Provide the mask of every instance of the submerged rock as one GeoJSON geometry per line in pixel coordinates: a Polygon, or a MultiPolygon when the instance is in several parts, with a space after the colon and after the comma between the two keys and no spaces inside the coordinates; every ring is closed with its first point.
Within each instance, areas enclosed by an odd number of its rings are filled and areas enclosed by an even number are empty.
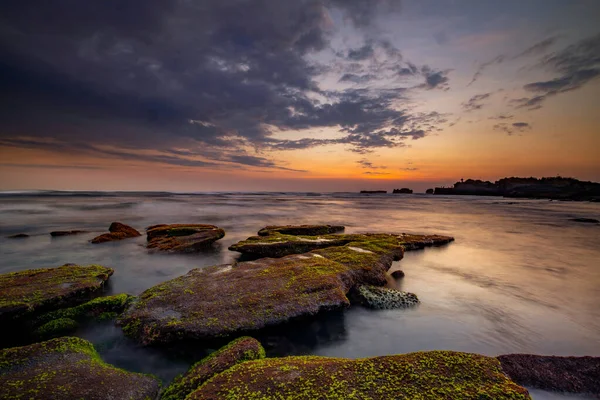
{"type": "Polygon", "coordinates": [[[258,231],[258,236],[266,236],[275,233],[279,233],[289,235],[307,235],[312,236],[330,234],[343,231],[346,227],[339,225],[285,225],[281,226],[267,226],[258,231]]]}
{"type": "Polygon", "coordinates": [[[404,278],[405,274],[402,270],[397,270],[393,272],[392,271],[391,276],[395,279],[399,279],[404,278]]]}
{"type": "Polygon", "coordinates": [[[18,233],[20,234],[16,234],[8,236],[7,237],[7,238],[12,239],[18,239],[29,238],[29,235],[24,233],[18,233]]]}
{"type": "Polygon", "coordinates": [[[58,237],[74,235],[83,233],[87,233],[87,231],[81,230],[68,230],[66,231],[54,231],[50,232],[50,235],[53,237],[58,237]]]}
{"type": "Polygon", "coordinates": [[[484,399],[505,400],[525,400],[530,398],[527,390],[513,382],[503,373],[497,359],[480,355],[447,351],[430,351],[399,355],[360,359],[350,359],[310,356],[270,358],[240,364],[214,377],[188,396],[187,400],[225,399],[229,398],[274,400],[287,398],[311,400],[316,399],[405,399],[480,400],[484,399]]]}
{"type": "Polygon", "coordinates": [[[376,309],[384,309],[407,308],[419,304],[419,300],[415,294],[384,287],[378,287],[370,285],[361,285],[353,289],[352,293],[352,297],[354,301],[365,306],[376,309]]]}
{"type": "Polygon", "coordinates": [[[112,222],[109,228],[109,233],[103,234],[92,239],[91,242],[95,244],[113,241],[116,241],[128,238],[136,237],[141,236],[141,233],[129,226],[118,222],[112,222]]]}
{"type": "Polygon", "coordinates": [[[90,342],[74,337],[65,337],[31,345],[0,350],[0,398],[5,399],[29,398],[76,399],[96,400],[105,399],[153,399],[157,397],[160,385],[157,380],[147,375],[128,372],[104,363],[90,342]]]}
{"type": "Polygon", "coordinates": [[[576,393],[589,394],[600,396],[600,357],[571,357],[545,356],[525,354],[511,354],[498,357],[504,371],[511,379],[520,384],[546,390],[576,393]]]}
{"type": "MultiPolygon", "coordinates": [[[[292,254],[300,254],[317,249],[339,246],[343,246],[349,243],[360,241],[362,242],[369,241],[369,234],[342,234],[314,235],[316,236],[284,234],[279,232],[272,232],[264,236],[253,236],[230,246],[229,250],[236,251],[246,255],[257,257],[281,257],[292,254]]],[[[395,236],[401,241],[404,248],[410,250],[432,246],[437,246],[449,243],[453,238],[445,236],[435,235],[420,235],[401,234],[389,236],[395,236]]]]}
{"type": "MultiPolygon", "coordinates": [[[[393,261],[401,259],[407,238],[402,235],[374,234],[346,235],[355,239],[344,246],[324,248],[303,254],[291,255],[281,258],[267,258],[228,265],[194,269],[185,275],[158,285],[145,291],[122,316],[120,321],[126,334],[146,344],[167,343],[182,340],[211,338],[234,335],[286,322],[291,319],[304,316],[311,316],[323,311],[347,307],[350,303],[346,295],[356,284],[385,285],[386,273],[393,261]]],[[[435,236],[435,240],[448,243],[452,238],[435,236]]],[[[428,242],[433,237],[419,236],[419,240],[428,242]]]]}
{"type": "Polygon", "coordinates": [[[571,221],[585,223],[600,223],[600,221],[596,219],[590,218],[572,218],[571,221]]]}
{"type": "Polygon", "coordinates": [[[57,268],[27,270],[0,275],[0,322],[36,315],[42,312],[77,305],[89,300],[103,290],[104,284],[113,273],[113,269],[97,265],[84,266],[72,265],[65,265],[57,268]]]}
{"type": "Polygon", "coordinates": [[[233,341],[192,366],[185,374],[176,378],[161,394],[161,400],[184,400],[188,395],[214,376],[236,365],[246,361],[262,359],[265,357],[265,352],[260,342],[250,337],[243,337],[233,341]]]}
{"type": "Polygon", "coordinates": [[[225,236],[225,231],[213,225],[199,224],[172,224],[170,225],[163,224],[147,227],[147,247],[150,249],[172,252],[192,252],[207,248],[211,244],[225,236]]]}

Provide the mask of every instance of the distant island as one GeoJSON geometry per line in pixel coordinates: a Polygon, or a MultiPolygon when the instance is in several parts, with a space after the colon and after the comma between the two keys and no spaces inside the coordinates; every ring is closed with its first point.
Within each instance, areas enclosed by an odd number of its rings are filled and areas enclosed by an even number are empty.
{"type": "Polygon", "coordinates": [[[434,191],[435,195],[466,195],[489,196],[500,196],[516,198],[536,198],[562,200],[587,201],[600,201],[600,183],[585,181],[557,176],[558,177],[544,177],[539,179],[534,177],[524,178],[516,177],[504,178],[494,182],[469,179],[456,182],[453,187],[436,187],[434,191]]]}
{"type": "Polygon", "coordinates": [[[404,188],[400,189],[393,189],[393,193],[408,194],[412,194],[413,192],[413,190],[408,188],[404,188]]]}
{"type": "Polygon", "coordinates": [[[384,190],[377,190],[371,191],[367,190],[363,190],[359,192],[362,194],[384,194],[388,192],[384,190]]]}

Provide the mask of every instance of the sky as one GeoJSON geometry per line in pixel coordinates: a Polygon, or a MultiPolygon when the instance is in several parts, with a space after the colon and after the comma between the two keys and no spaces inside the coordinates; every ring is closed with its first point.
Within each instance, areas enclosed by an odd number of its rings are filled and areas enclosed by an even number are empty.
{"type": "Polygon", "coordinates": [[[409,187],[418,191],[468,178],[494,180],[507,176],[567,176],[600,182],[600,1],[594,0],[161,0],[64,0],[27,2],[7,0],[0,3],[0,190],[48,189],[67,190],[268,191],[355,191],[409,187]]]}

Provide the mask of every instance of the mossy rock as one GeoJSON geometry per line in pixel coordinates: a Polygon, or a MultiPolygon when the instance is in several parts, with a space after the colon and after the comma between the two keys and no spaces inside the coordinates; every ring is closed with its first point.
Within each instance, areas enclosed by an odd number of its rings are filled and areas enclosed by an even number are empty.
{"type": "Polygon", "coordinates": [[[106,399],[155,399],[159,391],[160,383],[154,378],[146,375],[134,373],[119,369],[103,362],[91,343],[83,339],[72,337],[65,337],[31,345],[0,350],[0,399],[33,399],[50,398],[58,400],[77,399],[95,400],[106,399]]]}
{"type": "Polygon", "coordinates": [[[258,236],[266,236],[275,233],[279,233],[289,235],[307,235],[312,236],[330,234],[343,231],[346,227],[339,225],[282,225],[278,226],[267,226],[258,231],[258,236]]]}
{"type": "Polygon", "coordinates": [[[309,356],[274,358],[246,362],[233,367],[211,379],[187,397],[186,400],[239,399],[259,399],[263,400],[278,399],[310,400],[317,399],[361,399],[480,400],[525,400],[530,398],[527,390],[513,382],[504,374],[497,359],[480,355],[448,351],[430,351],[362,359],[350,359],[309,356]]]}
{"type": "Polygon", "coordinates": [[[70,318],[58,318],[45,323],[39,327],[35,329],[33,333],[33,337],[43,340],[46,340],[54,338],[71,334],[76,331],[79,325],[76,321],[70,318]]]}
{"type": "Polygon", "coordinates": [[[217,226],[202,224],[170,224],[172,225],[161,224],[147,227],[147,248],[160,251],[173,252],[193,252],[205,249],[218,240],[224,237],[225,231],[217,226]]]}
{"type": "Polygon", "coordinates": [[[113,222],[109,227],[109,232],[96,237],[90,241],[91,243],[96,244],[115,241],[141,236],[141,233],[136,230],[130,226],[124,224],[119,222],[113,222]]]}
{"type": "Polygon", "coordinates": [[[354,288],[353,288],[351,297],[354,302],[358,303],[370,308],[379,309],[386,309],[407,308],[415,306],[419,304],[419,300],[415,294],[384,287],[380,287],[369,285],[360,285],[354,288]]]}
{"type": "Polygon", "coordinates": [[[201,340],[219,337],[237,336],[270,326],[281,324],[293,319],[315,315],[321,312],[345,308],[351,305],[346,293],[353,287],[360,284],[385,285],[386,273],[394,261],[402,257],[405,240],[402,235],[371,234],[367,235],[346,235],[349,242],[346,246],[321,249],[302,254],[289,255],[281,258],[263,258],[258,260],[192,270],[188,274],[160,284],[143,292],[119,320],[126,334],[145,344],[162,344],[185,340],[201,340]]]}
{"type": "Polygon", "coordinates": [[[16,272],[0,275],[0,322],[38,315],[39,313],[77,305],[89,300],[101,292],[105,283],[113,273],[113,269],[98,265],[82,266],[68,264],[57,268],[35,269],[16,272]]]}
{"type": "Polygon", "coordinates": [[[265,352],[259,341],[249,337],[243,337],[235,340],[195,364],[183,375],[176,378],[171,385],[166,388],[161,395],[161,400],[184,400],[188,394],[194,391],[205,382],[214,376],[240,363],[247,361],[261,359],[265,358],[265,352]]]}

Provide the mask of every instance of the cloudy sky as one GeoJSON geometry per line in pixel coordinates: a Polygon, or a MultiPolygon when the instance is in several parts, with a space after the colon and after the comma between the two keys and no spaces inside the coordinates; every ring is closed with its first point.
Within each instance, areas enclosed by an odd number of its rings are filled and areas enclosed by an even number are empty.
{"type": "Polygon", "coordinates": [[[600,0],[174,0],[6,1],[0,7],[0,189],[151,190],[197,191],[238,190],[350,191],[408,186],[419,190],[465,178],[497,179],[506,176],[571,176],[587,180],[600,180],[600,0]]]}

